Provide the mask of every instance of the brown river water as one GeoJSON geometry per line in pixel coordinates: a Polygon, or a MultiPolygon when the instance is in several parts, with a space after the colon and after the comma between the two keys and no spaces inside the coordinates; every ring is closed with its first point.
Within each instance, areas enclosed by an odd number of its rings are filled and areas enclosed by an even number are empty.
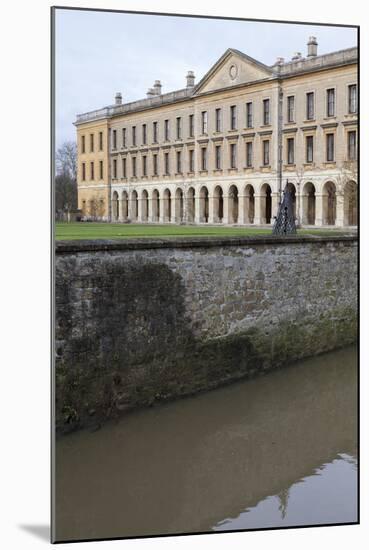
{"type": "Polygon", "coordinates": [[[55,521],[56,540],[69,540],[205,532],[275,527],[357,522],[357,348],[350,347],[300,362],[262,377],[244,381],[203,394],[132,413],[94,432],[82,431],[59,438],[56,445],[55,521]]]}

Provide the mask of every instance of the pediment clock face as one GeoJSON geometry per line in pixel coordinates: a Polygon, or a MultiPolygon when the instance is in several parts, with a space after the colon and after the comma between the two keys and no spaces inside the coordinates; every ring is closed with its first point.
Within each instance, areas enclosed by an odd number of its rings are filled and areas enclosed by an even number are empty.
{"type": "Polygon", "coordinates": [[[232,63],[229,68],[229,75],[231,80],[233,81],[237,78],[238,72],[238,66],[239,65],[232,63]]]}

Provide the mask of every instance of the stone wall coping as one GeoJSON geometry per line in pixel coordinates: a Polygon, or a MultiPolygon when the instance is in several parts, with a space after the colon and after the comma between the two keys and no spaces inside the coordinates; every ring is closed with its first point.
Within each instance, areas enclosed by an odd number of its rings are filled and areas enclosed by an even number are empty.
{"type": "Polygon", "coordinates": [[[268,235],[228,237],[188,237],[160,239],[154,238],[126,239],[73,240],[74,241],[64,240],[56,241],[55,251],[56,255],[71,254],[89,252],[112,251],[142,250],[147,249],[175,249],[227,247],[251,247],[263,245],[282,245],[314,243],[330,243],[353,242],[358,240],[356,234],[343,234],[341,235],[302,235],[281,237],[279,236],[268,235]]]}

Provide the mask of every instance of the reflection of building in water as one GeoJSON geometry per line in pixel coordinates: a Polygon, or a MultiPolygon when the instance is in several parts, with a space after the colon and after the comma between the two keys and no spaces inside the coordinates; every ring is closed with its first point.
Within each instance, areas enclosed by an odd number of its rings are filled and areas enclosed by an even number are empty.
{"type": "Polygon", "coordinates": [[[277,494],[279,501],[279,510],[281,513],[281,518],[284,519],[286,515],[287,511],[289,495],[289,488],[286,488],[281,491],[277,494]]]}
{"type": "Polygon", "coordinates": [[[289,62],[279,57],[274,65],[268,66],[237,50],[228,49],[196,86],[194,72],[188,71],[185,88],[164,94],[159,80],[147,91],[147,98],[124,104],[121,93],[117,94],[113,105],[77,116],[78,162],[78,204],[86,217],[116,221],[163,223],[271,224],[277,211],[281,185],[288,179],[292,184],[296,218],[304,225],[357,225],[356,191],[357,187],[356,161],[357,141],[357,51],[355,47],[318,56],[316,37],[309,37],[306,58],[297,53],[289,62]],[[278,158],[279,146],[283,152],[282,159],[278,158]]]}
{"type": "Polygon", "coordinates": [[[57,444],[56,499],[57,535],[61,538],[80,538],[126,536],[209,531],[226,518],[237,518],[245,509],[254,507],[270,495],[279,495],[282,515],[287,511],[289,489],[295,482],[315,473],[316,468],[333,461],[339,453],[356,454],[356,353],[350,349],[308,360],[299,366],[199,396],[134,414],[93,434],[81,432],[61,439],[57,444]]]}

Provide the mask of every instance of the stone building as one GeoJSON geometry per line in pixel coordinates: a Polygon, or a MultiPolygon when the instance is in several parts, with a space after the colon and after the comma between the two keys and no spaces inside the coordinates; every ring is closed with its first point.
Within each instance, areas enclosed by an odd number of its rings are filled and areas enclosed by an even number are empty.
{"type": "Polygon", "coordinates": [[[271,224],[276,214],[282,190],[288,181],[291,185],[297,222],[302,225],[352,226],[357,224],[357,116],[358,100],[357,77],[357,47],[317,56],[318,45],[315,37],[309,37],[306,58],[297,52],[289,62],[279,57],[274,65],[268,66],[235,49],[228,49],[196,85],[192,70],[186,75],[186,88],[163,94],[161,82],[157,79],[144,99],[124,104],[121,93],[116,93],[114,105],[77,116],[78,162],[78,205],[87,218],[133,222],[235,224],[271,224]]]}

